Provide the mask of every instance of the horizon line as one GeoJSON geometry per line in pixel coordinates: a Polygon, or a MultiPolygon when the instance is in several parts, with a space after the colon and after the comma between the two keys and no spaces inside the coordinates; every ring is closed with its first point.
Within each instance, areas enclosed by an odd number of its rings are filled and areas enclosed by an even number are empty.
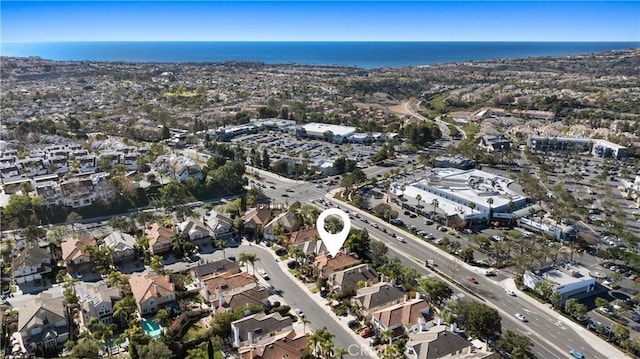
{"type": "Polygon", "coordinates": [[[40,41],[1,41],[0,45],[11,44],[40,44],[63,43],[115,43],[113,42],[126,43],[155,42],[159,43],[166,42],[199,43],[205,42],[220,43],[230,43],[234,42],[239,43],[352,43],[356,42],[367,43],[426,43],[485,43],[489,42],[500,43],[636,43],[640,45],[640,39],[635,40],[62,40],[40,41]]]}

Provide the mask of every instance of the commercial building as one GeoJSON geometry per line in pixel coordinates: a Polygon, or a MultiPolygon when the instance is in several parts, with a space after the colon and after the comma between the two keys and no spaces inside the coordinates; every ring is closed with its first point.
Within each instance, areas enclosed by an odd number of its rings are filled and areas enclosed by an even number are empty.
{"type": "Polygon", "coordinates": [[[571,297],[578,296],[583,296],[587,293],[593,292],[595,288],[596,279],[592,277],[587,269],[581,266],[573,264],[562,264],[556,268],[552,267],[541,270],[535,272],[527,271],[523,277],[523,285],[531,289],[535,289],[538,282],[545,280],[553,283],[553,289],[559,292],[561,304],[571,297]]]}
{"type": "Polygon", "coordinates": [[[309,123],[300,126],[295,129],[295,135],[299,137],[304,137],[324,140],[324,141],[336,143],[344,143],[348,138],[356,133],[356,127],[318,123],[309,123]]]}
{"type": "Polygon", "coordinates": [[[628,157],[627,147],[623,146],[602,139],[580,138],[556,137],[532,136],[527,141],[527,146],[532,149],[543,151],[571,151],[576,149],[581,152],[591,152],[593,156],[605,158],[609,158],[624,159],[628,157]]]}
{"type": "Polygon", "coordinates": [[[476,164],[475,160],[459,155],[442,155],[435,158],[434,167],[453,168],[461,169],[465,170],[475,168],[476,164]]]}
{"type": "Polygon", "coordinates": [[[392,183],[392,198],[398,202],[402,207],[408,207],[418,212],[427,213],[433,211],[448,218],[456,216],[465,221],[493,218],[500,219],[509,219],[515,211],[527,206],[527,198],[516,193],[508,188],[513,181],[509,179],[476,169],[466,170],[451,168],[441,168],[433,170],[430,176],[420,181],[406,185],[396,183],[392,183]]]}

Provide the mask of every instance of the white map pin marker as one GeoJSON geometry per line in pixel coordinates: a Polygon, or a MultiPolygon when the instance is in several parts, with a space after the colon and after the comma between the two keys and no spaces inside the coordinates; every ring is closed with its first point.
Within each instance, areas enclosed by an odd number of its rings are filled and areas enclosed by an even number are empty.
{"type": "Polygon", "coordinates": [[[331,256],[335,257],[342,247],[350,232],[351,222],[349,216],[343,211],[337,208],[330,208],[325,210],[318,216],[316,224],[319,235],[331,256]],[[326,231],[324,226],[326,218],[331,215],[336,215],[343,221],[343,230],[336,234],[333,234],[326,231]]]}

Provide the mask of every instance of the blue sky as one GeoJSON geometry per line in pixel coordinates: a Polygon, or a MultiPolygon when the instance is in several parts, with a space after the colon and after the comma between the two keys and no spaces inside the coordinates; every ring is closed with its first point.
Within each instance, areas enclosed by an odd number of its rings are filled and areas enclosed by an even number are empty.
{"type": "Polygon", "coordinates": [[[323,1],[221,1],[217,2],[199,1],[121,1],[109,2],[97,1],[45,2],[1,0],[0,4],[1,42],[106,41],[640,41],[640,1],[597,2],[593,1],[534,1],[530,2],[508,1],[323,1]]]}

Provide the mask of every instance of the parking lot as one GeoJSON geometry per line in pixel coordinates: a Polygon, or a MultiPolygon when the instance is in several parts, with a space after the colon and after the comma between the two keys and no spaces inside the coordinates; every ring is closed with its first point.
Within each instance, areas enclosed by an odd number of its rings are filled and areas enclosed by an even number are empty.
{"type": "Polygon", "coordinates": [[[336,144],[323,141],[304,138],[298,138],[293,135],[286,133],[271,131],[254,134],[250,134],[234,138],[231,142],[240,144],[248,153],[252,147],[262,152],[263,147],[267,149],[272,163],[279,160],[284,160],[295,163],[302,163],[305,159],[312,165],[316,165],[328,161],[330,162],[341,156],[356,161],[359,167],[368,167],[372,165],[371,156],[380,150],[380,145],[377,143],[366,144],[352,143],[336,144]]]}

